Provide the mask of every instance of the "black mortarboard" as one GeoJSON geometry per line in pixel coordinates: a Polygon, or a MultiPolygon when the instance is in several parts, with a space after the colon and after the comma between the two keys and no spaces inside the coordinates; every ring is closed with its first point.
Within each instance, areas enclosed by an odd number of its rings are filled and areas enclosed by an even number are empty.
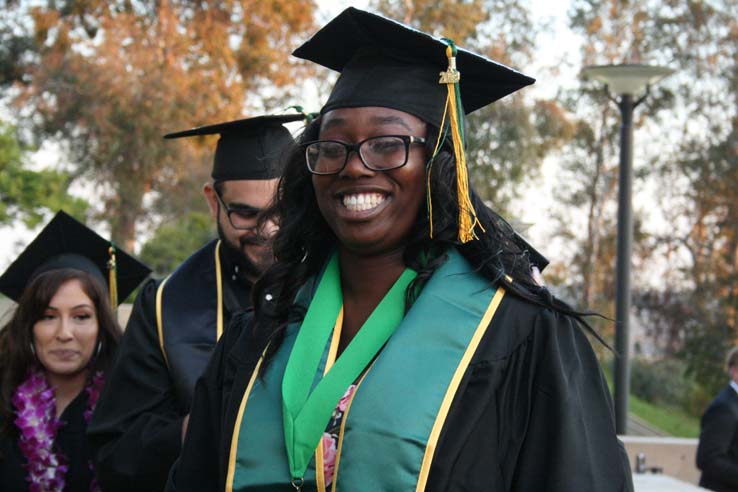
{"type": "MultiPolygon", "coordinates": [[[[341,73],[322,112],[343,107],[378,106],[393,108],[412,114],[438,127],[442,121],[447,93],[446,85],[439,84],[439,73],[448,69],[447,42],[380,15],[349,7],[327,24],[310,39],[292,53],[296,57],[309,60],[341,73]]],[[[465,113],[470,113],[534,82],[535,80],[506,66],[469,51],[459,48],[456,57],[456,66],[460,75],[460,96],[465,113]]]]}
{"type": "Polygon", "coordinates": [[[165,135],[164,138],[170,139],[202,135],[221,134],[217,143],[211,176],[215,181],[248,179],[255,180],[276,178],[281,176],[283,165],[283,152],[287,146],[294,142],[292,135],[282,124],[306,119],[304,114],[262,116],[209,125],[165,135]]]}
{"type": "Polygon", "coordinates": [[[118,300],[123,301],[151,271],[148,267],[123,251],[115,248],[111,251],[112,244],[87,227],[64,212],[60,210],[0,277],[0,292],[16,301],[20,298],[26,286],[41,273],[57,269],[72,268],[87,272],[107,286],[110,291],[117,294],[118,300]],[[111,289],[109,267],[115,264],[115,283],[111,289]]]}

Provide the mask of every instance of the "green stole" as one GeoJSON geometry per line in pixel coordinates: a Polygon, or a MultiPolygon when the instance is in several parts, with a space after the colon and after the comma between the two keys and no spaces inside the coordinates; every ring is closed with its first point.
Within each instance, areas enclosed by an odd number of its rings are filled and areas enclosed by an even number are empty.
{"type": "MultiPolygon", "coordinates": [[[[332,490],[424,490],[437,442],[446,417],[463,375],[502,298],[503,290],[491,288],[488,280],[478,275],[456,250],[450,250],[448,259],[433,275],[416,301],[363,378],[344,416],[336,461],[332,490]]],[[[258,377],[258,366],[243,397],[233,432],[226,491],[281,492],[294,491],[286,452],[282,416],[282,379],[300,327],[295,324],[288,326],[283,342],[264,374],[258,377]]],[[[317,453],[320,473],[316,476],[315,455],[305,471],[302,492],[324,492],[321,455],[317,453]]],[[[325,346],[313,379],[313,388],[320,381],[335,352],[335,336],[325,346]]],[[[295,302],[305,305],[309,302],[310,294],[304,287],[295,302]]]]}

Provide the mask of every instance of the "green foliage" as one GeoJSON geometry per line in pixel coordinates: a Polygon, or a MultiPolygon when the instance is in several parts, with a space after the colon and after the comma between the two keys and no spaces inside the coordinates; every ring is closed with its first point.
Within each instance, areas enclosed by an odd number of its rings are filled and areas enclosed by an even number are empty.
{"type": "Polygon", "coordinates": [[[159,227],[154,236],[143,245],[139,258],[151,268],[156,276],[165,276],[169,274],[183,261],[213,237],[213,222],[209,215],[197,212],[191,212],[183,217],[159,227]]]}
{"type": "Polygon", "coordinates": [[[71,179],[67,173],[50,170],[35,171],[27,169],[24,156],[26,151],[17,141],[14,128],[0,124],[0,224],[8,224],[20,218],[31,228],[43,220],[43,212],[64,209],[73,216],[83,217],[88,205],[84,200],[68,195],[67,189],[71,179]]]}
{"type": "Polygon", "coordinates": [[[636,415],[647,422],[670,435],[675,437],[696,438],[699,436],[699,418],[689,414],[680,409],[659,404],[653,404],[645,401],[635,396],[631,395],[629,402],[629,411],[636,415]]]}
{"type": "Polygon", "coordinates": [[[689,375],[699,382],[704,391],[701,403],[705,404],[705,397],[711,399],[726,383],[728,377],[724,363],[724,357],[736,341],[736,332],[722,322],[715,324],[715,318],[720,316],[720,311],[713,313],[701,313],[695,316],[696,319],[685,319],[688,328],[683,347],[679,354],[682,359],[686,361],[689,375]]]}
{"type": "Polygon", "coordinates": [[[650,361],[640,358],[633,358],[631,362],[631,393],[646,401],[656,404],[664,404],[668,406],[680,406],[686,408],[686,404],[689,400],[694,382],[686,376],[686,367],[683,362],[672,358],[650,361]]]}
{"type": "MultiPolygon", "coordinates": [[[[678,406],[647,401],[631,391],[628,401],[629,412],[645,421],[649,424],[670,435],[676,437],[696,438],[699,434],[699,417],[706,407],[700,399],[699,405],[694,405],[694,399],[701,390],[695,383],[690,389],[690,400],[687,405],[687,410],[682,406],[678,406]]],[[[613,391],[613,386],[611,370],[613,362],[611,357],[605,357],[601,366],[611,392],[613,391]]]]}

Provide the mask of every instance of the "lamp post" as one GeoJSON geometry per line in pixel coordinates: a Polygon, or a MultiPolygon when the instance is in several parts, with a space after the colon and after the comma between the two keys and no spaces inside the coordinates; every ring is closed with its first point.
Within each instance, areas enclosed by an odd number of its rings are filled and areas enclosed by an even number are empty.
{"type": "Polygon", "coordinates": [[[633,229],[632,206],[633,158],[633,110],[648,96],[648,88],[651,84],[672,73],[670,68],[636,64],[589,66],[583,69],[583,76],[605,82],[611,98],[618,106],[621,113],[620,154],[618,201],[616,284],[615,347],[615,372],[614,376],[616,430],[617,434],[626,434],[630,375],[629,346],[629,316],[631,299],[630,290],[630,275],[633,229]],[[643,92],[639,100],[634,98],[643,92]]]}

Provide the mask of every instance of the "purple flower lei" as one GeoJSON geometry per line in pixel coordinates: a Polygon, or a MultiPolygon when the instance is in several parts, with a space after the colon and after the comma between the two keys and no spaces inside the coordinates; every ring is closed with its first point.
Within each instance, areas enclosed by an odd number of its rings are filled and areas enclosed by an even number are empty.
{"type": "MultiPolygon", "coordinates": [[[[20,431],[19,447],[27,462],[27,478],[30,492],[63,492],[68,465],[66,457],[53,448],[58,429],[65,424],[56,417],[54,390],[49,385],[42,371],[36,367],[29,371],[29,375],[18,387],[13,395],[12,402],[16,409],[17,417],[14,422],[20,431]]],[[[87,407],[83,415],[85,422],[89,421],[98,399],[104,382],[104,374],[99,370],[84,389],[88,394],[87,407]]],[[[99,488],[93,477],[90,492],[98,492],[99,488]]]]}

